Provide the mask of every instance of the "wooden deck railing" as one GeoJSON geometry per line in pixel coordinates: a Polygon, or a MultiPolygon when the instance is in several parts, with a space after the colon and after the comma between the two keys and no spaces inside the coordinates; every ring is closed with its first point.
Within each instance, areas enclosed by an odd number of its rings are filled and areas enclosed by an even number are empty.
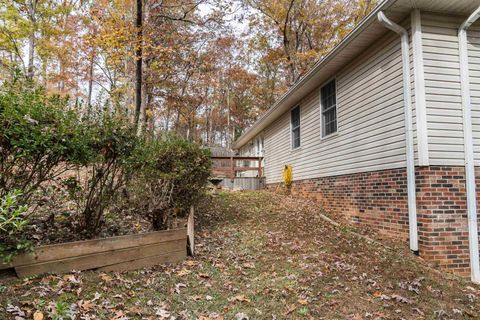
{"type": "Polygon", "coordinates": [[[216,177],[224,177],[235,178],[237,172],[253,171],[257,171],[257,177],[262,177],[263,172],[262,163],[263,157],[249,157],[235,156],[231,157],[227,156],[212,156],[213,166],[213,172],[216,177]],[[237,165],[237,161],[250,161],[257,162],[259,166],[251,166],[237,165]]]}

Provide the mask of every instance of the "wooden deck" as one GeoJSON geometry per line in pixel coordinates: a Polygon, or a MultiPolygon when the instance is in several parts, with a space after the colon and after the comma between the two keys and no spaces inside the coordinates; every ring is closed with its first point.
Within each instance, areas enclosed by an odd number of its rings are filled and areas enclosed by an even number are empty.
{"type": "Polygon", "coordinates": [[[213,176],[217,178],[227,178],[234,179],[239,172],[254,171],[256,172],[256,177],[258,178],[262,177],[263,173],[262,162],[264,157],[258,157],[224,156],[212,156],[213,166],[213,176]],[[247,162],[245,161],[259,163],[255,166],[246,166],[243,164],[238,165],[238,162],[247,162]]]}

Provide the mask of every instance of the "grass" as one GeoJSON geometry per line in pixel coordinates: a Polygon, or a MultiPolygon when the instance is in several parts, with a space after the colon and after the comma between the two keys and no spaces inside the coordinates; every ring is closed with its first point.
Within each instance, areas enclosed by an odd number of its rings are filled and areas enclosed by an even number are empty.
{"type": "Polygon", "coordinates": [[[197,210],[197,256],[177,265],[164,266],[132,272],[103,274],[91,271],[66,275],[51,275],[32,279],[11,281],[0,285],[4,292],[0,296],[0,319],[14,319],[16,307],[24,314],[24,318],[32,318],[35,312],[41,313],[47,319],[69,319],[69,314],[75,318],[119,320],[136,319],[234,319],[247,315],[251,319],[476,319],[480,317],[479,288],[460,278],[444,275],[434,271],[410,254],[403,244],[389,244],[394,250],[389,250],[379,244],[371,244],[354,236],[351,227],[334,227],[318,217],[322,209],[314,203],[301,199],[265,192],[243,192],[209,195],[197,210]]]}

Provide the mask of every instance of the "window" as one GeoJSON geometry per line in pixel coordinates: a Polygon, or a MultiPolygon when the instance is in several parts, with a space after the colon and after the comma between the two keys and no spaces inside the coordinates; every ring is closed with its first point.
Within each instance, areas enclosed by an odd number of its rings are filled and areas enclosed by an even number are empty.
{"type": "Polygon", "coordinates": [[[321,98],[322,120],[322,136],[324,137],[336,132],[337,132],[336,92],[336,84],[335,80],[333,80],[321,88],[321,98]]]}
{"type": "Polygon", "coordinates": [[[299,106],[291,110],[291,127],[292,133],[291,137],[292,145],[292,149],[295,149],[300,147],[300,108],[299,106]]]}

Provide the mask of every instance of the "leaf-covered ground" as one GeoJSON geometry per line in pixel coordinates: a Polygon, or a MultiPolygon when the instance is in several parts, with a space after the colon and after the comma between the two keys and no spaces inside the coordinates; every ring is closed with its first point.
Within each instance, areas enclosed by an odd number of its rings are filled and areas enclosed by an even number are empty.
{"type": "Polygon", "coordinates": [[[360,239],[351,233],[351,228],[336,228],[319,217],[322,208],[306,200],[265,192],[245,192],[240,193],[222,193],[209,196],[197,210],[197,256],[178,265],[164,266],[127,273],[99,273],[91,271],[64,275],[50,275],[33,279],[9,281],[0,285],[0,319],[110,319],[115,320],[138,319],[377,319],[480,319],[480,288],[464,280],[436,272],[425,265],[417,258],[411,256],[402,244],[391,249],[360,239]]]}

